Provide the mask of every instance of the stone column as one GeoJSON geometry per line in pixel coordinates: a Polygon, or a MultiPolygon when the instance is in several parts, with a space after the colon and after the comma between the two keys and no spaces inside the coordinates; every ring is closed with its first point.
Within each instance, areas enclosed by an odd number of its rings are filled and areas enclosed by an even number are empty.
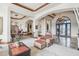
{"type": "Polygon", "coordinates": [[[10,24],[11,26],[10,21],[10,15],[9,4],[4,4],[3,7],[3,32],[4,40],[8,42],[9,42],[11,38],[10,33],[10,24]]]}
{"type": "Polygon", "coordinates": [[[35,21],[37,20],[33,20],[33,27],[32,28],[33,36],[36,37],[38,36],[38,29],[36,29],[36,26],[38,26],[37,22],[35,21]]]}
{"type": "Polygon", "coordinates": [[[44,19],[41,19],[41,35],[45,35],[46,31],[46,19],[42,18],[44,19]]]}
{"type": "Polygon", "coordinates": [[[79,49],[79,26],[78,29],[78,35],[77,39],[78,43],[78,51],[79,49]]]}
{"type": "Polygon", "coordinates": [[[78,34],[77,39],[78,44],[77,42],[78,46],[78,51],[79,49],[79,13],[78,8],[74,8],[73,10],[76,17],[76,19],[78,26],[78,33],[77,36],[78,34]]]}

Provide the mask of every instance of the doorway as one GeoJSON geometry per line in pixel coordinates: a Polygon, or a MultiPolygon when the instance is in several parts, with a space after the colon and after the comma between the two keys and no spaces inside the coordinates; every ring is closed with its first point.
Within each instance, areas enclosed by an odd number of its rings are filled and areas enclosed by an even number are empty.
{"type": "Polygon", "coordinates": [[[26,22],[27,26],[27,35],[32,35],[32,25],[33,21],[31,20],[29,20],[26,22]]]}
{"type": "Polygon", "coordinates": [[[71,41],[69,41],[71,38],[71,23],[70,18],[66,16],[62,16],[62,17],[57,19],[56,24],[56,34],[59,45],[60,44],[64,46],[68,47],[68,43],[71,41]]]}

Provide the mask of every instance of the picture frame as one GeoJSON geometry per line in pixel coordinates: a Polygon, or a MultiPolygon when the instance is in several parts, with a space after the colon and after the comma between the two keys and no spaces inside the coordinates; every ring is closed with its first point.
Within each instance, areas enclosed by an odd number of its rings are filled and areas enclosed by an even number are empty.
{"type": "Polygon", "coordinates": [[[3,17],[0,17],[0,36],[3,32],[3,17]]]}
{"type": "Polygon", "coordinates": [[[35,28],[38,29],[38,25],[36,25],[35,28]]]}

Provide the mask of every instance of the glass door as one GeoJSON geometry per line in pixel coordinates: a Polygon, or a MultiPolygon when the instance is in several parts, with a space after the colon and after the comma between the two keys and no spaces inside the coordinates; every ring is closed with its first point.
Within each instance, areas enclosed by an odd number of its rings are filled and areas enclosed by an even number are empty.
{"type": "Polygon", "coordinates": [[[64,46],[68,46],[69,45],[68,42],[70,42],[71,34],[71,26],[70,19],[67,17],[62,18],[64,19],[61,18],[57,19],[56,26],[56,33],[59,44],[63,45],[64,46]]]}

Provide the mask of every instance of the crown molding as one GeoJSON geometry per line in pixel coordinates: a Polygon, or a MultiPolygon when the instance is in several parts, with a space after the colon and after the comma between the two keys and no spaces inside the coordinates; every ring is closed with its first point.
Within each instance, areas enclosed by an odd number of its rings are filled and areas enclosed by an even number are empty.
{"type": "Polygon", "coordinates": [[[42,5],[36,9],[35,10],[26,6],[22,5],[19,3],[11,3],[22,8],[26,9],[30,11],[35,12],[44,7],[48,5],[50,3],[46,3],[42,5]]]}

